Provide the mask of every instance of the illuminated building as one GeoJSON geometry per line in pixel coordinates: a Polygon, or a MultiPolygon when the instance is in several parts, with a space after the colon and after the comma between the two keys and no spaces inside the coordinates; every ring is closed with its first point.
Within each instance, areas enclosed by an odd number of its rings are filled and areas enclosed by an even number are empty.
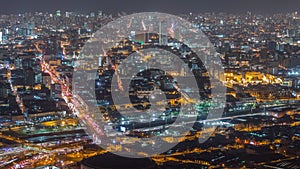
{"type": "Polygon", "coordinates": [[[3,34],[4,33],[0,32],[0,44],[4,43],[3,42],[3,34]]]}
{"type": "Polygon", "coordinates": [[[60,17],[61,15],[61,11],[59,10],[56,11],[56,16],[60,17]]]}
{"type": "Polygon", "coordinates": [[[261,83],[263,82],[263,78],[264,76],[262,73],[258,72],[246,72],[245,75],[245,79],[247,83],[254,83],[256,84],[261,83]]]}
{"type": "Polygon", "coordinates": [[[159,23],[159,45],[167,45],[168,41],[168,32],[167,23],[162,21],[159,23]]]}

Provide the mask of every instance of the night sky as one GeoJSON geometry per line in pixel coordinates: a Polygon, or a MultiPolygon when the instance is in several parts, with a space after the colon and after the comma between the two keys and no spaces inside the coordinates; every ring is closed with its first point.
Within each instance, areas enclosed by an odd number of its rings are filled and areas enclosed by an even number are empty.
{"type": "Polygon", "coordinates": [[[283,12],[291,12],[300,10],[300,0],[0,0],[0,14],[31,12],[53,12],[58,9],[64,11],[87,12],[101,10],[107,13],[117,13],[123,11],[129,13],[150,11],[171,13],[174,14],[192,12],[215,12],[238,13],[244,13],[247,11],[251,11],[255,13],[265,14],[269,14],[283,12]]]}

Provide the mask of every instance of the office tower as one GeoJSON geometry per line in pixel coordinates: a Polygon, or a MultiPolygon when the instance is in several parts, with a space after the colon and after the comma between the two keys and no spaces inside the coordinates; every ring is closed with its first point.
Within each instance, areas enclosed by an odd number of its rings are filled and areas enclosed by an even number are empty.
{"type": "Polygon", "coordinates": [[[98,16],[100,16],[100,18],[103,14],[103,13],[100,9],[98,12],[98,16]]]}
{"type": "Polygon", "coordinates": [[[159,45],[167,45],[168,41],[168,33],[167,28],[168,30],[167,26],[167,22],[163,21],[162,20],[159,24],[159,45]]]}
{"type": "Polygon", "coordinates": [[[101,67],[103,66],[102,62],[103,60],[103,56],[101,56],[103,55],[99,56],[99,61],[98,66],[101,67]]]}
{"type": "Polygon", "coordinates": [[[4,33],[0,32],[0,44],[4,43],[3,42],[3,34],[4,33]]]}
{"type": "Polygon", "coordinates": [[[60,17],[61,15],[61,11],[59,10],[56,11],[56,16],[60,17]]]}
{"type": "Polygon", "coordinates": [[[35,82],[35,74],[32,68],[28,68],[30,69],[25,69],[24,72],[24,81],[26,86],[33,86],[35,82]]]}
{"type": "Polygon", "coordinates": [[[66,12],[65,14],[68,19],[70,16],[70,12],[66,12]]]}

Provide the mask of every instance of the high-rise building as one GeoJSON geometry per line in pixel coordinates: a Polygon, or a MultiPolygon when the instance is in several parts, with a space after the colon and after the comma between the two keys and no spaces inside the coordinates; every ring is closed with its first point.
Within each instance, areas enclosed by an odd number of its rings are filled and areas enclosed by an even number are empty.
{"type": "Polygon", "coordinates": [[[161,21],[159,24],[159,45],[167,45],[168,41],[168,31],[167,22],[161,21]]]}
{"type": "Polygon", "coordinates": [[[62,98],[62,89],[60,84],[51,84],[50,91],[50,97],[53,98],[62,98]]]}
{"type": "Polygon", "coordinates": [[[24,82],[26,86],[33,86],[35,82],[35,74],[32,68],[28,69],[25,69],[24,72],[24,82]]]}
{"type": "Polygon", "coordinates": [[[99,61],[98,66],[101,67],[103,66],[102,62],[103,60],[103,56],[101,56],[103,55],[99,56],[99,61]]]}
{"type": "Polygon", "coordinates": [[[56,16],[60,17],[61,15],[61,11],[59,10],[56,11],[56,16]]]}
{"type": "Polygon", "coordinates": [[[0,97],[3,98],[7,98],[10,93],[10,91],[11,89],[9,84],[7,83],[0,83],[0,97]]]}
{"type": "Polygon", "coordinates": [[[100,16],[100,18],[103,14],[103,13],[100,9],[98,12],[98,16],[100,16]]]}
{"type": "Polygon", "coordinates": [[[95,13],[93,12],[91,12],[90,15],[90,17],[95,17],[95,13]]]}
{"type": "Polygon", "coordinates": [[[65,14],[68,19],[70,16],[70,12],[66,12],[65,14]]]}
{"type": "Polygon", "coordinates": [[[40,72],[38,73],[36,73],[34,79],[35,79],[35,83],[38,84],[42,83],[43,81],[42,73],[40,72]]]}
{"type": "Polygon", "coordinates": [[[35,26],[34,22],[30,22],[32,23],[27,23],[25,27],[26,33],[25,31],[25,35],[29,35],[33,36],[35,32],[34,31],[35,26]]]}
{"type": "Polygon", "coordinates": [[[29,115],[28,108],[26,108],[24,112],[24,121],[29,121],[30,119],[29,120],[29,115]]]}
{"type": "Polygon", "coordinates": [[[50,89],[51,85],[51,78],[49,74],[45,73],[43,73],[42,76],[42,82],[45,86],[46,87],[50,89]]]}
{"type": "Polygon", "coordinates": [[[4,33],[0,32],[0,44],[2,44],[3,40],[3,34],[4,33]]]}

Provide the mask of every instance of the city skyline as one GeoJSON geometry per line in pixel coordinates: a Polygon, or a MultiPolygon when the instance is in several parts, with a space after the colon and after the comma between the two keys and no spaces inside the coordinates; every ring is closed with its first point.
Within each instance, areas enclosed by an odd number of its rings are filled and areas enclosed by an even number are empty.
{"type": "Polygon", "coordinates": [[[138,12],[161,12],[174,14],[187,13],[191,12],[195,13],[204,12],[220,12],[240,14],[250,11],[259,14],[265,14],[284,13],[297,11],[299,10],[300,2],[291,0],[284,1],[278,0],[262,0],[264,1],[256,0],[249,1],[229,0],[224,1],[220,0],[214,0],[208,1],[204,0],[178,1],[165,0],[162,2],[158,0],[142,2],[138,0],[132,0],[129,2],[120,2],[116,0],[109,0],[111,1],[103,0],[99,1],[95,0],[82,1],[78,0],[66,0],[62,3],[56,0],[52,1],[26,0],[28,1],[6,0],[1,1],[0,14],[24,13],[27,12],[52,12],[58,10],[66,11],[83,12],[83,13],[93,11],[101,10],[105,12],[115,14],[121,12],[131,13],[138,12]]]}
{"type": "Polygon", "coordinates": [[[87,2],[77,0],[53,1],[29,1],[3,0],[0,9],[0,169],[54,169],[59,168],[82,169],[110,168],[123,169],[144,168],[148,169],[215,168],[273,168],[300,169],[300,12],[297,12],[298,2],[284,1],[248,1],[226,0],[175,2],[167,0],[162,3],[157,0],[143,2],[135,0],[125,2],[92,0],[87,2]]]}

